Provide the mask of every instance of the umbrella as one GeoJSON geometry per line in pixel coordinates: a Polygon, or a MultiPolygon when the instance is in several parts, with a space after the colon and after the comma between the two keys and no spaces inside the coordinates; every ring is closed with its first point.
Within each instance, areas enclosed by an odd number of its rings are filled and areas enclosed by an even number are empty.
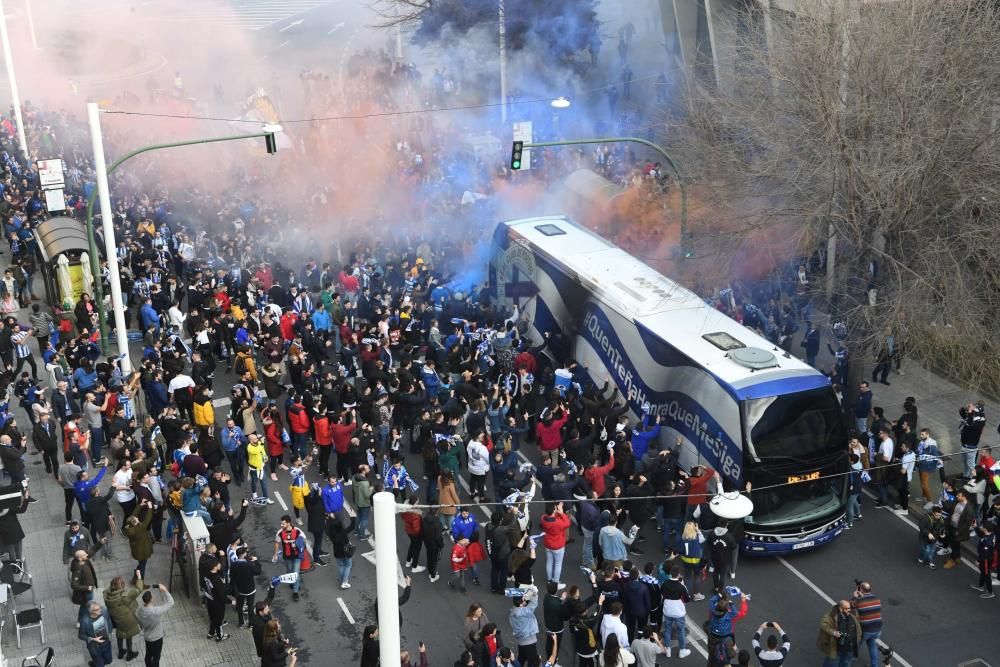
{"type": "Polygon", "coordinates": [[[93,297],[94,293],[93,289],[94,285],[91,269],[89,257],[86,252],[82,252],[80,256],[80,263],[82,268],[83,288],[83,292],[93,297]]]}
{"type": "Polygon", "coordinates": [[[70,275],[69,260],[65,254],[60,254],[57,260],[57,280],[59,289],[60,299],[63,302],[68,301],[73,302],[73,297],[72,280],[70,275]]]}

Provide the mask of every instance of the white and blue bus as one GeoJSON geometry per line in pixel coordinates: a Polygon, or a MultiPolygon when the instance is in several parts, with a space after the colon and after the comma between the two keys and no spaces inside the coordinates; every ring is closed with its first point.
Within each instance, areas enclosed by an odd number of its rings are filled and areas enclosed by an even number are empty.
{"type": "Polygon", "coordinates": [[[572,343],[571,354],[599,385],[608,372],[628,400],[634,417],[640,414],[643,403],[662,418],[661,439],[672,446],[681,437],[681,465],[708,464],[738,489],[752,481],[753,515],[746,519],[745,552],[765,554],[811,549],[829,541],[844,531],[848,469],[845,419],[828,378],[722,313],[613,244],[564,217],[541,217],[499,223],[493,236],[489,273],[491,293],[502,309],[517,306],[528,327],[527,336],[537,344],[545,332],[559,332],[572,343]]]}

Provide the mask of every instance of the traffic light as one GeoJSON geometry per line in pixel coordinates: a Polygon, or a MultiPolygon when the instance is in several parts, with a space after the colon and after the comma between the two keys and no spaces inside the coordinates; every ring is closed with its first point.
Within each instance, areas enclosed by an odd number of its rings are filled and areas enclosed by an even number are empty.
{"type": "Polygon", "coordinates": [[[268,154],[274,154],[277,152],[277,148],[275,134],[276,133],[270,132],[265,135],[266,150],[268,154]]]}
{"type": "Polygon", "coordinates": [[[513,143],[511,161],[511,170],[519,170],[521,167],[521,163],[524,141],[514,141],[513,143]]]}

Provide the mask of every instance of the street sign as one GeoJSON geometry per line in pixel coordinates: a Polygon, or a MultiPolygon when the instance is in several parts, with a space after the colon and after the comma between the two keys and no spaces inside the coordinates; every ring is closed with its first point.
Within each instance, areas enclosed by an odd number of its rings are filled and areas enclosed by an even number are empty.
{"type": "Polygon", "coordinates": [[[54,189],[51,188],[44,190],[44,196],[46,204],[46,209],[49,213],[64,211],[66,208],[64,191],[61,187],[54,189]]]}
{"type": "MultiPolygon", "coordinates": [[[[517,142],[532,143],[532,121],[524,121],[513,123],[513,141],[517,142]]],[[[524,149],[521,156],[521,162],[519,170],[527,170],[531,168],[530,149],[524,149]]]]}
{"type": "Polygon", "coordinates": [[[49,159],[47,160],[38,160],[37,165],[40,185],[43,190],[54,189],[62,189],[65,183],[63,169],[63,163],[61,159],[49,159]]]}

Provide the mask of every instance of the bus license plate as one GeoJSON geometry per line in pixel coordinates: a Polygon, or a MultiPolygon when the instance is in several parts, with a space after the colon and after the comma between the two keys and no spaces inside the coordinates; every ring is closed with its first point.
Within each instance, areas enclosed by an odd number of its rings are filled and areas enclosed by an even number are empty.
{"type": "Polygon", "coordinates": [[[815,540],[794,544],[792,548],[794,550],[804,549],[809,548],[815,546],[815,540]]]}

